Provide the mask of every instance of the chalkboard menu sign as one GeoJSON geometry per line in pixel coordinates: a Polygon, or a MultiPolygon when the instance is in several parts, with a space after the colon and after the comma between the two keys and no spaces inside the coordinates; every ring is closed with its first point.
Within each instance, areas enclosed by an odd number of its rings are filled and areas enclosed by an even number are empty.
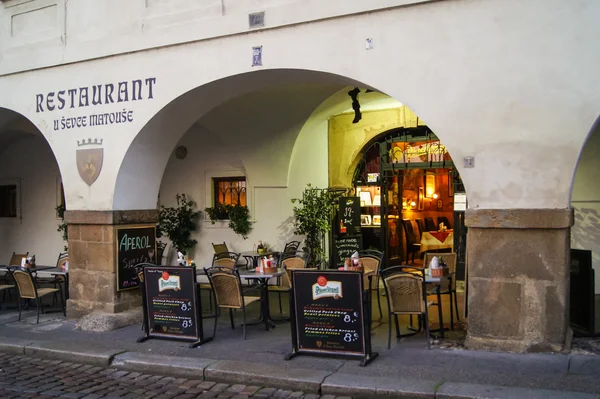
{"type": "Polygon", "coordinates": [[[129,226],[117,228],[116,232],[117,236],[117,249],[116,253],[117,263],[117,290],[120,291],[137,288],[139,285],[138,277],[135,268],[136,265],[142,263],[157,263],[156,236],[156,229],[154,225],[148,225],[144,226],[129,226]]]}
{"type": "Polygon", "coordinates": [[[340,228],[339,232],[341,235],[348,234],[350,235],[359,234],[361,230],[360,217],[360,197],[341,197],[339,200],[339,210],[340,228]]]}
{"type": "Polygon", "coordinates": [[[292,329],[293,351],[286,359],[302,353],[357,356],[363,358],[363,366],[378,355],[371,353],[370,336],[370,314],[368,310],[369,296],[363,289],[363,276],[361,272],[343,271],[328,271],[293,269],[292,274],[292,292],[290,306],[290,310],[292,317],[292,329]]]}
{"type": "Polygon", "coordinates": [[[334,249],[333,247],[334,255],[334,265],[337,267],[335,268],[344,266],[345,259],[350,258],[353,253],[362,249],[362,235],[358,235],[354,236],[347,236],[342,238],[338,238],[334,240],[334,249]]]}
{"type": "Polygon", "coordinates": [[[149,338],[166,338],[196,341],[190,346],[197,346],[207,341],[203,337],[203,330],[201,312],[201,305],[199,301],[195,267],[143,265],[143,283],[142,292],[144,300],[144,328],[147,335],[137,341],[141,342],[149,338]]]}

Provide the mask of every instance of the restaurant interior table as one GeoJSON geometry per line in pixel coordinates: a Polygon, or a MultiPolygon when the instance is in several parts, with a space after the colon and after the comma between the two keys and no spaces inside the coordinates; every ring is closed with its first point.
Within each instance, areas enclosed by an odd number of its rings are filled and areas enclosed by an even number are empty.
{"type": "Polygon", "coordinates": [[[423,232],[421,238],[420,245],[421,243],[420,249],[421,253],[425,253],[425,252],[443,249],[449,249],[453,250],[454,238],[453,230],[449,230],[445,231],[437,232],[435,231],[423,232]]]}

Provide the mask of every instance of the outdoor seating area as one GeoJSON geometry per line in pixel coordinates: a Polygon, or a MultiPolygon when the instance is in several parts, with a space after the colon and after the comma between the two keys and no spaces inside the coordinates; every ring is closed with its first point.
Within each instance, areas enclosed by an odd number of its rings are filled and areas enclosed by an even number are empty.
{"type": "MultiPolygon", "coordinates": [[[[197,268],[197,284],[203,311],[202,315],[205,332],[212,328],[215,339],[223,339],[225,324],[220,317],[223,312],[229,313],[229,330],[241,326],[244,340],[262,330],[266,333],[275,328],[289,329],[286,325],[290,320],[289,303],[292,290],[292,270],[319,270],[308,267],[310,255],[299,249],[300,242],[294,242],[282,251],[266,251],[260,254],[254,251],[237,253],[224,250],[229,248],[226,243],[214,245],[215,252],[211,266],[197,268]],[[277,266],[261,270],[259,265],[273,255],[277,266]],[[249,262],[240,261],[240,258],[248,258],[249,262]]],[[[461,325],[454,322],[459,320],[459,302],[453,277],[456,266],[456,255],[452,253],[443,254],[449,271],[443,276],[434,276],[425,268],[418,266],[384,267],[384,253],[376,250],[362,250],[358,252],[362,272],[364,289],[369,295],[369,302],[372,309],[372,331],[388,326],[388,339],[386,347],[390,348],[392,344],[392,322],[398,339],[423,336],[422,343],[429,347],[434,339],[444,338],[446,332],[455,330],[460,335],[461,325]],[[413,316],[417,316],[418,325],[413,325],[413,316]],[[400,334],[405,330],[410,330],[409,334],[400,334]],[[434,311],[429,310],[433,305],[434,311]]],[[[434,254],[425,254],[424,265],[429,265],[434,254]]],[[[362,294],[345,292],[345,296],[362,294]]]]}
{"type": "Polygon", "coordinates": [[[23,310],[27,310],[31,307],[37,309],[36,324],[39,324],[40,315],[50,311],[60,312],[66,317],[66,301],[69,297],[68,260],[68,252],[59,253],[56,265],[41,265],[35,264],[35,256],[29,256],[29,252],[21,253],[13,253],[8,263],[0,266],[0,278],[2,282],[0,286],[0,308],[9,311],[16,308],[18,312],[18,318],[20,322],[23,310]]]}

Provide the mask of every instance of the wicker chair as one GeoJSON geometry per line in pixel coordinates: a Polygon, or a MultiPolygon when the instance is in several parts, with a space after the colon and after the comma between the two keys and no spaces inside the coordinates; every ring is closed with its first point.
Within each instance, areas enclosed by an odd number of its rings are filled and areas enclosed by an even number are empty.
{"type": "Polygon", "coordinates": [[[281,267],[290,268],[306,268],[308,264],[309,254],[306,252],[298,250],[299,251],[289,252],[284,255],[280,263],[281,267]]]}
{"type": "Polygon", "coordinates": [[[223,244],[218,244],[212,243],[213,249],[214,249],[215,255],[217,258],[226,257],[226,255],[223,255],[230,252],[225,242],[221,243],[223,244]]]}
{"type": "MultiPolygon", "coordinates": [[[[29,252],[22,254],[16,254],[14,251],[7,266],[12,266],[21,267],[21,260],[28,257],[29,252]]],[[[10,285],[14,286],[15,282],[10,272],[6,272],[0,275],[0,280],[2,281],[2,285],[10,285]]],[[[3,290],[3,297],[8,291],[9,299],[11,298],[11,290],[3,290]]]]}
{"type": "Polygon", "coordinates": [[[450,311],[450,324],[452,330],[454,327],[454,312],[456,312],[456,318],[460,322],[456,289],[456,283],[454,274],[456,271],[457,258],[456,253],[426,253],[424,260],[424,267],[428,267],[431,260],[434,256],[441,257],[448,267],[450,274],[448,278],[439,283],[440,289],[440,295],[449,295],[450,311]]]}
{"type": "Polygon", "coordinates": [[[282,307],[281,294],[284,293],[290,293],[292,286],[292,282],[291,273],[293,269],[301,268],[304,270],[318,270],[315,268],[308,268],[298,267],[294,268],[292,263],[291,265],[287,267],[285,266],[283,267],[286,273],[282,275],[277,285],[268,285],[268,292],[276,292],[278,295],[279,309],[280,313],[283,313],[282,307]]]}
{"type": "Polygon", "coordinates": [[[368,287],[370,291],[376,290],[378,306],[381,320],[383,316],[380,298],[379,285],[379,272],[380,271],[384,253],[377,250],[362,250],[358,252],[359,258],[363,265],[364,271],[363,277],[364,287],[368,287]],[[374,283],[374,287],[370,285],[370,279],[374,283]]]}
{"type": "Polygon", "coordinates": [[[38,288],[36,283],[29,270],[22,268],[19,269],[15,268],[8,269],[11,271],[17,285],[19,293],[18,305],[19,309],[19,322],[21,319],[22,308],[21,303],[21,299],[31,299],[36,301],[37,309],[37,323],[39,324],[40,309],[42,308],[41,298],[47,295],[52,294],[58,291],[61,299],[63,313],[66,317],[65,301],[61,290],[54,288],[38,288]]]}
{"type": "Polygon", "coordinates": [[[398,319],[398,315],[417,315],[419,318],[419,331],[423,322],[425,326],[427,343],[427,347],[430,348],[430,334],[428,316],[428,308],[437,304],[441,325],[441,308],[438,303],[431,301],[427,301],[427,295],[423,270],[412,267],[400,266],[395,266],[381,270],[380,274],[383,281],[388,303],[389,324],[388,341],[388,350],[391,346],[392,318],[393,315],[395,324],[397,337],[409,336],[417,333],[401,335],[398,319]]]}
{"type": "MultiPolygon", "coordinates": [[[[235,269],[240,256],[240,254],[232,252],[224,252],[220,253],[215,253],[213,257],[212,266],[224,267],[232,269],[235,269]]],[[[210,291],[209,300],[209,305],[211,312],[213,308],[213,297],[212,286],[209,281],[207,282],[202,282],[198,283],[198,289],[203,290],[210,291]]]]}
{"type": "Polygon", "coordinates": [[[245,296],[243,291],[239,272],[233,268],[217,266],[203,269],[208,277],[213,290],[216,302],[216,311],[213,335],[213,338],[216,333],[216,329],[221,308],[229,309],[231,325],[232,329],[235,329],[233,311],[235,309],[241,309],[243,313],[243,338],[246,339],[246,306],[254,302],[260,301],[261,297],[251,296],[245,296]]]}

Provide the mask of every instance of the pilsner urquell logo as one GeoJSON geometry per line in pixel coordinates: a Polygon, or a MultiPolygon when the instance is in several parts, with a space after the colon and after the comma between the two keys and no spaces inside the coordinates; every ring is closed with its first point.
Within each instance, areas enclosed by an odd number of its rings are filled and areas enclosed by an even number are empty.
{"type": "Polygon", "coordinates": [[[177,291],[181,290],[180,285],[180,277],[178,276],[170,276],[168,272],[166,271],[165,270],[162,274],[162,276],[159,280],[159,292],[160,292],[171,289],[177,291]]]}
{"type": "Polygon", "coordinates": [[[323,276],[318,276],[317,283],[312,285],[312,294],[313,300],[320,299],[318,298],[332,297],[335,299],[342,298],[342,283],[339,281],[329,281],[323,276]]]}

